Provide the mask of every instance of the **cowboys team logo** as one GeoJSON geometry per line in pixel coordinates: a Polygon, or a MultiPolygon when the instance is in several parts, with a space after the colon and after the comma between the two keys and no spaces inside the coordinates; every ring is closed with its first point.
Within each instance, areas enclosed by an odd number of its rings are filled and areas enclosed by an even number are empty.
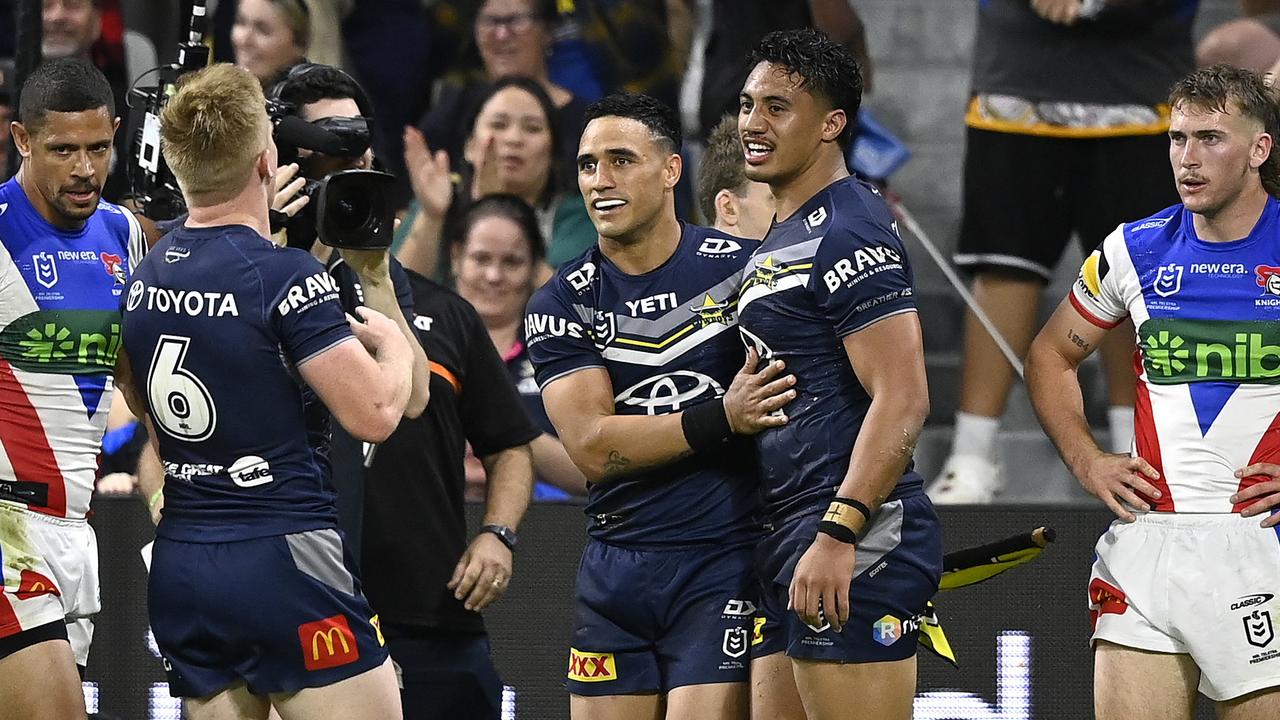
{"type": "Polygon", "coordinates": [[[602,350],[610,344],[616,336],[616,321],[614,313],[610,311],[595,310],[592,331],[594,343],[598,348],[602,350]]]}
{"type": "Polygon", "coordinates": [[[1242,618],[1246,634],[1247,641],[1252,645],[1258,647],[1267,647],[1274,638],[1274,630],[1270,612],[1266,610],[1254,610],[1253,612],[1242,618]]]}
{"type": "Polygon", "coordinates": [[[58,275],[54,257],[51,253],[46,252],[42,252],[32,256],[34,267],[36,280],[41,286],[51,289],[58,281],[58,275]]]}
{"type": "Polygon", "coordinates": [[[1255,269],[1257,285],[1263,288],[1264,294],[1280,296],[1280,267],[1261,265],[1257,265],[1255,269]]]}
{"type": "Polygon", "coordinates": [[[747,629],[743,627],[734,627],[725,630],[722,648],[725,655],[731,658],[737,658],[743,656],[746,652],[749,646],[747,629]]]}
{"type": "Polygon", "coordinates": [[[1153,286],[1154,293],[1162,297],[1169,297],[1179,292],[1183,273],[1183,266],[1171,263],[1159,267],[1153,286]]]}
{"type": "Polygon", "coordinates": [[[777,273],[783,269],[782,264],[775,264],[771,254],[763,258],[756,258],[755,263],[755,280],[769,288],[775,288],[777,273]]]}
{"type": "Polygon", "coordinates": [[[716,303],[708,292],[700,304],[691,306],[691,310],[698,316],[699,328],[703,328],[713,324],[721,324],[728,325],[732,318],[732,313],[728,311],[729,303],[716,303]]]}

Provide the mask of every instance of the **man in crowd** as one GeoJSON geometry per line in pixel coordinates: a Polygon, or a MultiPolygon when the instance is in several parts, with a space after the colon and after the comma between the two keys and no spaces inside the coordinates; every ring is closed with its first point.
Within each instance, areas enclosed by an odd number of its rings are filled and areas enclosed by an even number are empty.
{"type": "Polygon", "coordinates": [[[0,439],[6,460],[0,468],[0,586],[0,717],[55,720],[86,717],[77,668],[86,665],[94,615],[99,609],[96,538],[86,519],[112,393],[112,374],[120,335],[119,298],[131,268],[146,250],[142,230],[130,212],[100,200],[117,122],[111,90],[99,70],[80,60],[66,59],[45,62],[25,81],[13,137],[23,163],[16,177],[0,187],[0,416],[0,439]]]}

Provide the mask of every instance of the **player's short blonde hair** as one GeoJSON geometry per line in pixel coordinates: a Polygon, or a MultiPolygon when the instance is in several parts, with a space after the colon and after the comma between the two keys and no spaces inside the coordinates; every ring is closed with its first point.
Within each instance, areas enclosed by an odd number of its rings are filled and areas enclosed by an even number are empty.
{"type": "Polygon", "coordinates": [[[177,91],[164,108],[160,117],[162,153],[182,189],[189,206],[207,206],[230,200],[244,189],[257,158],[268,146],[270,130],[263,92],[256,78],[246,70],[224,63],[210,66],[185,77],[179,82],[177,91]]]}

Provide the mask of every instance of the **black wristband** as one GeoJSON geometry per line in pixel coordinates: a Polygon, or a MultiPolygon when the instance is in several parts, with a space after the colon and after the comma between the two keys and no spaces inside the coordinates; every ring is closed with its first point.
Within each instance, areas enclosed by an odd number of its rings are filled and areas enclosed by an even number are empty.
{"type": "Polygon", "coordinates": [[[856,545],[858,541],[858,536],[853,530],[838,523],[824,520],[819,522],[817,529],[818,532],[826,534],[839,541],[847,544],[856,545]]]}
{"type": "Polygon", "coordinates": [[[733,434],[724,407],[723,398],[716,398],[683,411],[681,417],[682,430],[686,440],[694,451],[700,451],[717,446],[733,434]]]}
{"type": "Polygon", "coordinates": [[[855,509],[863,515],[865,521],[869,522],[871,518],[871,512],[868,506],[858,500],[836,496],[831,501],[837,502],[855,509]]]}

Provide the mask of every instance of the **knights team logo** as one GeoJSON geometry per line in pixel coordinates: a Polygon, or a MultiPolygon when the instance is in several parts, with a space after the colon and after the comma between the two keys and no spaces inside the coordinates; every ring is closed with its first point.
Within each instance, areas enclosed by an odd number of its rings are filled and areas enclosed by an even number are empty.
{"type": "Polygon", "coordinates": [[[1257,265],[1255,269],[1257,285],[1263,289],[1264,294],[1280,296],[1280,267],[1261,265],[1257,265]]]}
{"type": "Polygon", "coordinates": [[[725,655],[731,658],[737,658],[742,656],[747,652],[749,645],[748,638],[749,634],[746,628],[742,627],[733,627],[725,630],[724,637],[722,644],[722,649],[725,655]]]}
{"type": "Polygon", "coordinates": [[[732,313],[728,311],[729,303],[716,303],[709,293],[704,295],[702,302],[689,308],[698,316],[699,328],[703,328],[713,324],[721,324],[728,325],[732,318],[732,313]]]}
{"type": "Polygon", "coordinates": [[[610,344],[616,337],[616,319],[613,312],[596,310],[594,314],[592,329],[594,343],[601,351],[610,344]]]}
{"type": "Polygon", "coordinates": [[[32,256],[36,280],[41,286],[51,289],[58,281],[58,275],[54,256],[50,253],[46,252],[42,252],[32,256]]]}
{"type": "Polygon", "coordinates": [[[1274,630],[1270,612],[1266,610],[1254,610],[1253,612],[1242,618],[1246,635],[1246,640],[1255,647],[1267,647],[1274,638],[1274,630]]]}
{"type": "Polygon", "coordinates": [[[1183,266],[1173,263],[1159,267],[1153,285],[1154,292],[1161,297],[1169,297],[1180,291],[1183,272],[1183,266]]]}
{"type": "Polygon", "coordinates": [[[99,254],[106,273],[114,277],[116,284],[121,285],[125,284],[126,280],[126,274],[122,259],[119,255],[111,254],[103,252],[99,254]]]}

